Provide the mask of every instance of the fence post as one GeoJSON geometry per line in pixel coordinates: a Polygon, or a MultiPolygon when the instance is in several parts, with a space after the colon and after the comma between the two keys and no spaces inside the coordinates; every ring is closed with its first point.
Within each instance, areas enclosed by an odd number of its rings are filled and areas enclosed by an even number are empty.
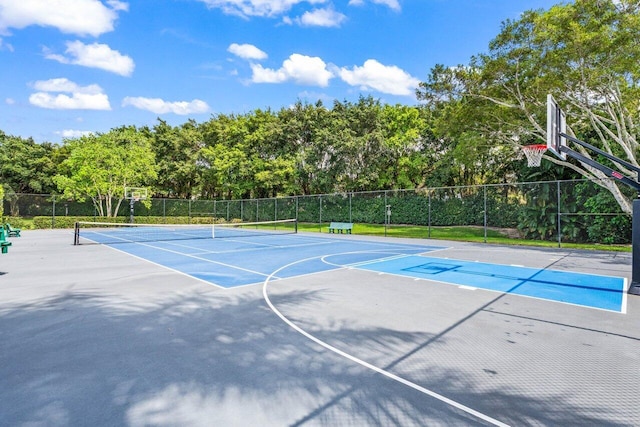
{"type": "Polygon", "coordinates": [[[53,196],[52,205],[52,229],[55,228],[55,218],[56,200],[55,195],[53,196]]]}
{"type": "Polygon", "coordinates": [[[487,243],[487,186],[483,185],[484,208],[483,212],[484,230],[484,243],[487,243]]]}
{"type": "Polygon", "coordinates": [[[322,195],[319,195],[319,224],[320,232],[322,229],[322,195]]]}
{"type": "Polygon", "coordinates": [[[561,248],[562,233],[561,228],[561,198],[560,181],[556,181],[557,185],[557,227],[558,243],[558,247],[561,248]]]}
{"type": "Polygon", "coordinates": [[[386,209],[388,205],[387,200],[387,192],[385,189],[384,194],[384,204],[383,208],[384,222],[384,236],[387,237],[387,222],[386,209]]]}
{"type": "Polygon", "coordinates": [[[430,190],[428,190],[428,238],[431,238],[431,199],[432,191],[430,190]]]}

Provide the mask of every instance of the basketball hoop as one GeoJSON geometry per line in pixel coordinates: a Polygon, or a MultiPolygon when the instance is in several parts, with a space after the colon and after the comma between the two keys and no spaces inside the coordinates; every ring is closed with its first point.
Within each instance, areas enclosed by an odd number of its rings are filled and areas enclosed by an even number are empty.
{"type": "Polygon", "coordinates": [[[124,198],[131,201],[137,202],[142,200],[146,200],[148,197],[148,193],[147,188],[139,187],[125,187],[124,198]]]}
{"type": "Polygon", "coordinates": [[[525,154],[527,158],[528,166],[531,167],[539,167],[541,163],[542,155],[547,151],[547,145],[540,144],[531,145],[523,146],[522,149],[525,154]]]}

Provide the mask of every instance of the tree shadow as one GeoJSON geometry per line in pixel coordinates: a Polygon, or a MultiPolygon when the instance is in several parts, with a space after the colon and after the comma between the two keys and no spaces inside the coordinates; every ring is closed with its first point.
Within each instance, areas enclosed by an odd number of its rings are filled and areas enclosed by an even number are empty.
{"type": "MultiPolygon", "coordinates": [[[[257,291],[235,292],[193,292],[132,303],[115,294],[65,291],[53,297],[3,310],[0,315],[0,379],[0,425],[380,425],[486,425],[482,421],[327,351],[293,331],[270,311],[257,291]]],[[[489,414],[504,414],[513,425],[541,424],[554,425],[614,425],[603,408],[596,417],[569,403],[563,395],[532,399],[515,390],[487,393],[477,384],[454,369],[439,369],[436,361],[426,369],[409,372],[414,381],[489,414]]],[[[335,340],[375,352],[385,351],[389,345],[406,346],[444,345],[446,336],[434,341],[434,335],[377,328],[366,329],[342,325],[331,333],[335,340]]],[[[297,291],[278,296],[279,303],[302,304],[323,299],[318,291],[297,291]]]]}

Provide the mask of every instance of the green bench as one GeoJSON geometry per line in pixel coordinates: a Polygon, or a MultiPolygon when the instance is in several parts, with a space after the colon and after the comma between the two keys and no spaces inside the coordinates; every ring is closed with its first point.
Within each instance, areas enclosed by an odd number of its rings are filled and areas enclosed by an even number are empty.
{"type": "Polygon", "coordinates": [[[4,227],[6,231],[8,237],[20,237],[21,228],[14,228],[8,223],[6,223],[4,227]]]}
{"type": "Polygon", "coordinates": [[[333,233],[337,232],[341,234],[343,233],[343,230],[346,234],[350,234],[352,233],[353,223],[337,222],[331,222],[329,226],[329,233],[333,233]]]}
{"type": "Polygon", "coordinates": [[[8,252],[8,247],[12,245],[12,242],[8,242],[4,227],[0,227],[0,250],[3,254],[8,252]]]}

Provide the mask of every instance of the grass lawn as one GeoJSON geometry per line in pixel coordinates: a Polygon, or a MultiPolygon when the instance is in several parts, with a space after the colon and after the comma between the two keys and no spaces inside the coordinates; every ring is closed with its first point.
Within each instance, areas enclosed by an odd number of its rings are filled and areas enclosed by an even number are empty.
{"type": "MultiPolygon", "coordinates": [[[[447,226],[437,227],[417,226],[391,225],[385,229],[385,225],[367,224],[354,224],[353,234],[380,236],[412,238],[427,238],[445,240],[476,242],[496,244],[531,246],[557,248],[559,242],[553,241],[530,240],[512,237],[505,232],[494,229],[486,229],[486,239],[484,227],[464,226],[447,226]]],[[[631,245],[580,244],[563,242],[561,247],[565,248],[627,252],[631,252],[631,245]]],[[[298,223],[298,231],[328,233],[328,223],[319,224],[305,223],[298,223]]]]}
{"type": "MultiPolygon", "coordinates": [[[[554,241],[528,240],[510,236],[506,232],[496,229],[487,229],[485,238],[485,231],[483,227],[471,226],[434,226],[430,228],[426,226],[394,225],[387,227],[377,224],[363,224],[355,223],[353,230],[354,234],[377,236],[449,240],[511,245],[516,245],[557,248],[558,242],[554,241]]],[[[561,248],[626,252],[631,252],[631,245],[581,244],[562,242],[561,248]]],[[[328,233],[328,223],[298,223],[298,231],[328,233]]],[[[35,228],[32,219],[10,218],[12,226],[24,229],[30,229],[35,228]]]]}

